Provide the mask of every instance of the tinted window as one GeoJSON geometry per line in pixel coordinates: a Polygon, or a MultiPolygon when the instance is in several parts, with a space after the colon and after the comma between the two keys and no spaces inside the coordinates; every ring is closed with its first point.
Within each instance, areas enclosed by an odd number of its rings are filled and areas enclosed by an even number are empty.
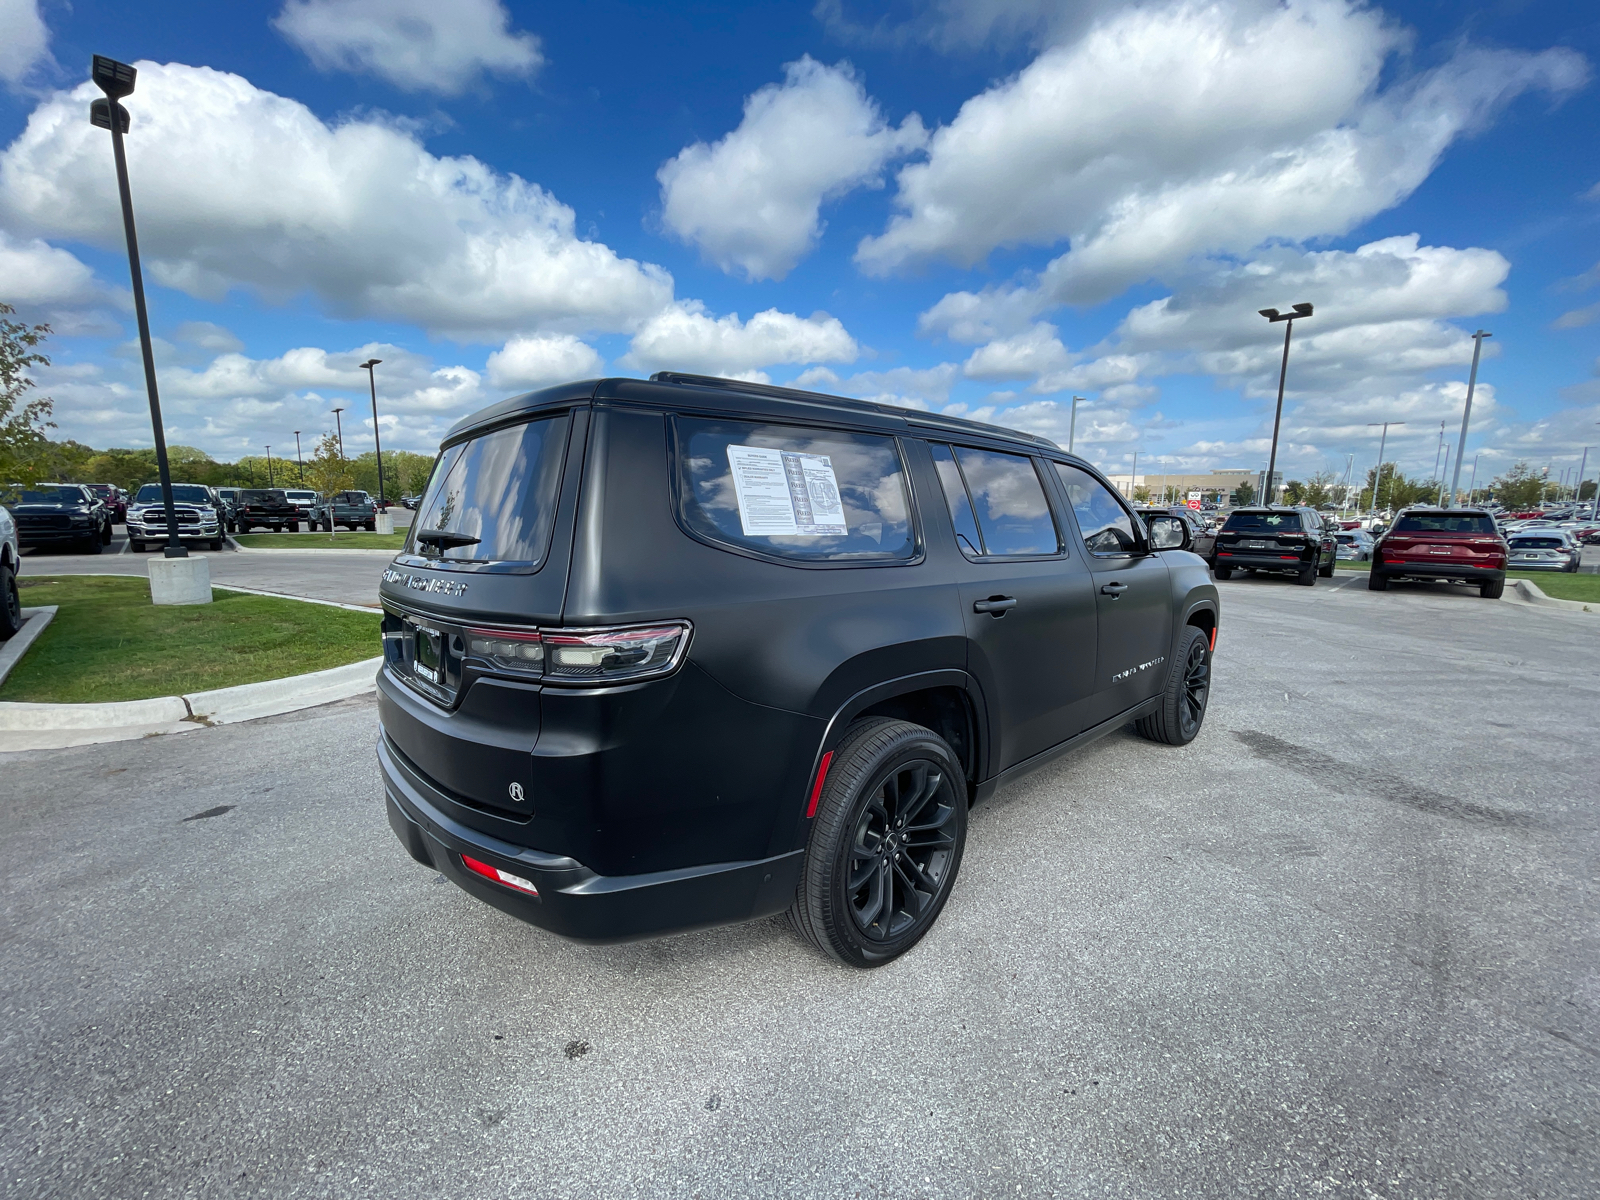
{"type": "Polygon", "coordinates": [[[964,554],[974,557],[982,556],[983,545],[966,487],[950,447],[942,444],[931,444],[931,450],[959,545],[964,554]]]}
{"type": "Polygon", "coordinates": [[[1298,512],[1275,512],[1235,512],[1229,516],[1224,526],[1224,530],[1255,532],[1298,532],[1302,530],[1301,517],[1298,512]]]}
{"type": "Polygon", "coordinates": [[[1470,514],[1466,515],[1444,514],[1402,514],[1394,525],[1394,532],[1443,532],[1494,535],[1497,531],[1493,521],[1486,515],[1470,514]]]}
{"type": "Polygon", "coordinates": [[[1513,549],[1566,549],[1566,542],[1562,538],[1550,536],[1542,536],[1540,537],[1524,537],[1511,539],[1509,543],[1513,549]]]}
{"type": "MultiPolygon", "coordinates": [[[[436,463],[407,544],[412,552],[449,561],[539,563],[544,556],[553,522],[570,418],[564,413],[487,433],[445,449],[436,463]],[[451,546],[418,540],[416,533],[436,530],[474,540],[451,546]]],[[[369,498],[363,491],[343,494],[362,504],[369,498]]]]}
{"type": "Polygon", "coordinates": [[[788,558],[815,561],[861,561],[907,559],[915,554],[905,473],[897,445],[891,437],[785,425],[682,418],[676,418],[679,488],[683,519],[689,528],[710,539],[788,558]]]}
{"type": "Polygon", "coordinates": [[[1058,462],[1055,466],[1071,503],[1087,548],[1095,554],[1117,554],[1128,553],[1138,548],[1139,540],[1135,534],[1132,517],[1109,489],[1092,476],[1078,468],[1058,462]]]}
{"type": "MultiPolygon", "coordinates": [[[[961,447],[947,448],[953,455],[959,481],[963,486],[981,539],[981,553],[990,556],[1046,555],[1060,552],[1061,543],[1042,485],[1031,459],[1021,455],[961,447]]],[[[942,478],[949,477],[946,495],[960,534],[965,520],[959,493],[955,493],[956,480],[945,466],[942,478]]],[[[936,464],[944,456],[936,453],[936,464]]]]}
{"type": "MultiPolygon", "coordinates": [[[[210,502],[209,490],[201,485],[173,484],[172,489],[174,502],[185,504],[206,504],[210,502]]],[[[140,487],[135,499],[136,504],[158,504],[162,502],[162,492],[159,484],[147,484],[140,487]]]]}
{"type": "MultiPolygon", "coordinates": [[[[238,501],[245,504],[256,504],[283,503],[287,501],[283,491],[274,489],[245,489],[238,493],[238,501]]],[[[140,489],[142,498],[145,489],[140,489]]]]}
{"type": "Polygon", "coordinates": [[[18,504],[79,504],[87,502],[80,487],[47,487],[38,488],[24,488],[9,493],[7,498],[9,503],[18,504]]]}

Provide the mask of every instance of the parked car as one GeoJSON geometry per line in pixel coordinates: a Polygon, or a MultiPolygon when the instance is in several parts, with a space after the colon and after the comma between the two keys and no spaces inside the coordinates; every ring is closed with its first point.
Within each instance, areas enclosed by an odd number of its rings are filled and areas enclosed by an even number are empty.
{"type": "Polygon", "coordinates": [[[225,531],[231,533],[237,531],[236,515],[238,496],[241,489],[230,487],[214,489],[222,506],[224,519],[225,531]]]}
{"type": "Polygon", "coordinates": [[[61,545],[69,545],[81,553],[98,554],[112,539],[112,521],[104,503],[85,484],[39,483],[11,489],[3,501],[14,521],[19,544],[23,547],[61,545]]]}
{"type": "Polygon", "coordinates": [[[314,530],[313,513],[321,501],[320,495],[314,491],[302,489],[284,489],[286,499],[295,507],[296,519],[287,529],[291,532],[297,532],[299,521],[306,521],[308,529],[314,530]]]}
{"type": "Polygon", "coordinates": [[[20,599],[16,578],[20,560],[20,548],[15,521],[5,506],[0,506],[0,641],[7,640],[21,630],[22,622],[20,599]]]}
{"type": "Polygon", "coordinates": [[[1190,535],[1192,552],[1209,561],[1214,552],[1216,533],[1211,524],[1197,511],[1181,505],[1167,506],[1152,506],[1137,507],[1140,516],[1169,515],[1175,517],[1186,525],[1190,535]]]}
{"type": "Polygon", "coordinates": [[[367,492],[354,490],[335,493],[320,502],[312,512],[310,528],[314,531],[320,529],[332,533],[336,525],[343,525],[352,530],[363,529],[375,532],[376,526],[377,506],[367,492]]]}
{"type": "Polygon", "coordinates": [[[276,532],[295,529],[297,518],[295,509],[282,489],[240,489],[236,503],[236,528],[241,533],[249,533],[254,527],[264,527],[276,532]]]}
{"type": "Polygon", "coordinates": [[[784,913],[822,950],[853,966],[878,966],[909,950],[934,923],[955,882],[968,831],[968,806],[1066,750],[1130,723],[1149,740],[1183,746],[1199,733],[1207,705],[1219,599],[1183,523],[1165,514],[1141,520],[1094,467],[1043,439],[966,420],[755,384],[663,373],[649,381],[610,379],[532,391],[456,424],[401,551],[384,573],[379,750],[389,822],[411,855],[488,904],[568,938],[607,942],[784,913]]]}
{"type": "Polygon", "coordinates": [[[1212,565],[1217,578],[1227,580],[1235,569],[1292,573],[1301,585],[1313,586],[1319,575],[1326,578],[1333,574],[1337,546],[1332,529],[1309,507],[1273,506],[1234,509],[1216,536],[1212,565]]]}
{"type": "Polygon", "coordinates": [[[88,489],[105,504],[113,524],[124,524],[127,508],[127,496],[119,487],[109,484],[87,484],[88,489]]]}
{"type": "Polygon", "coordinates": [[[1565,531],[1556,530],[1527,530],[1509,535],[1506,540],[1508,549],[1508,569],[1521,571],[1547,571],[1578,572],[1581,564],[1581,547],[1577,540],[1565,531]]]}
{"type": "MultiPolygon", "coordinates": [[[[223,548],[224,518],[220,500],[209,486],[174,482],[172,488],[174,517],[180,542],[205,542],[210,550],[219,551],[223,548]]],[[[131,551],[136,552],[158,548],[168,542],[167,519],[161,485],[152,483],[140,486],[130,505],[127,517],[127,528],[131,551]]]]}
{"type": "Polygon", "coordinates": [[[1429,580],[1476,584],[1484,598],[1499,598],[1503,593],[1508,552],[1507,541],[1499,532],[1491,515],[1480,509],[1438,509],[1429,507],[1403,510],[1396,517],[1393,527],[1375,544],[1368,584],[1370,590],[1383,591],[1393,579],[1429,580]]]}
{"type": "Polygon", "coordinates": [[[408,510],[415,511],[420,500],[420,496],[416,495],[402,496],[401,501],[402,506],[408,510]]]}
{"type": "Polygon", "coordinates": [[[1336,556],[1339,560],[1354,561],[1370,561],[1375,540],[1367,531],[1359,528],[1335,531],[1336,556]]]}

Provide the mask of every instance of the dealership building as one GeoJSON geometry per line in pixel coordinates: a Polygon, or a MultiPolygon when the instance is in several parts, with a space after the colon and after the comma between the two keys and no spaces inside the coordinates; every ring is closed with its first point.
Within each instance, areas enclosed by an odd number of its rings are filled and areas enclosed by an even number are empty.
{"type": "MultiPolygon", "coordinates": [[[[1198,492],[1202,501],[1226,507],[1237,503],[1237,490],[1241,484],[1249,484],[1258,494],[1264,471],[1260,469],[1218,469],[1202,474],[1175,474],[1146,473],[1135,476],[1127,474],[1108,474],[1106,478],[1126,496],[1131,498],[1136,488],[1148,488],[1151,501],[1186,502],[1192,493],[1198,492]]],[[[1274,472],[1274,499],[1281,500],[1283,477],[1281,472],[1274,472]]]]}

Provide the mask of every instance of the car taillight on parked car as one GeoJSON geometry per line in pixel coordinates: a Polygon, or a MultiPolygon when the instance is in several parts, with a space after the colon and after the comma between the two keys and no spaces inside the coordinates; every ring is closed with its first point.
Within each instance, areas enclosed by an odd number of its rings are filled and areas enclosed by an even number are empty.
{"type": "Polygon", "coordinates": [[[681,659],[691,629],[685,622],[608,629],[513,630],[471,627],[468,631],[468,655],[488,660],[498,671],[555,681],[601,684],[642,679],[670,673],[681,659]]]}

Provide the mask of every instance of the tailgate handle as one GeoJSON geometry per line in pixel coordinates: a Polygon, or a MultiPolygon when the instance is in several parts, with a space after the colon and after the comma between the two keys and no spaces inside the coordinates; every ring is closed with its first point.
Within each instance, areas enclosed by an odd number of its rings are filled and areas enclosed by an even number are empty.
{"type": "Polygon", "coordinates": [[[973,610],[978,613],[988,613],[996,617],[1001,617],[1009,610],[1017,605],[1017,599],[1012,597],[997,596],[984,600],[974,601],[973,610]]]}
{"type": "Polygon", "coordinates": [[[1128,585],[1120,582],[1113,581],[1105,585],[1100,589],[1101,593],[1117,598],[1127,589],[1128,585]]]}

